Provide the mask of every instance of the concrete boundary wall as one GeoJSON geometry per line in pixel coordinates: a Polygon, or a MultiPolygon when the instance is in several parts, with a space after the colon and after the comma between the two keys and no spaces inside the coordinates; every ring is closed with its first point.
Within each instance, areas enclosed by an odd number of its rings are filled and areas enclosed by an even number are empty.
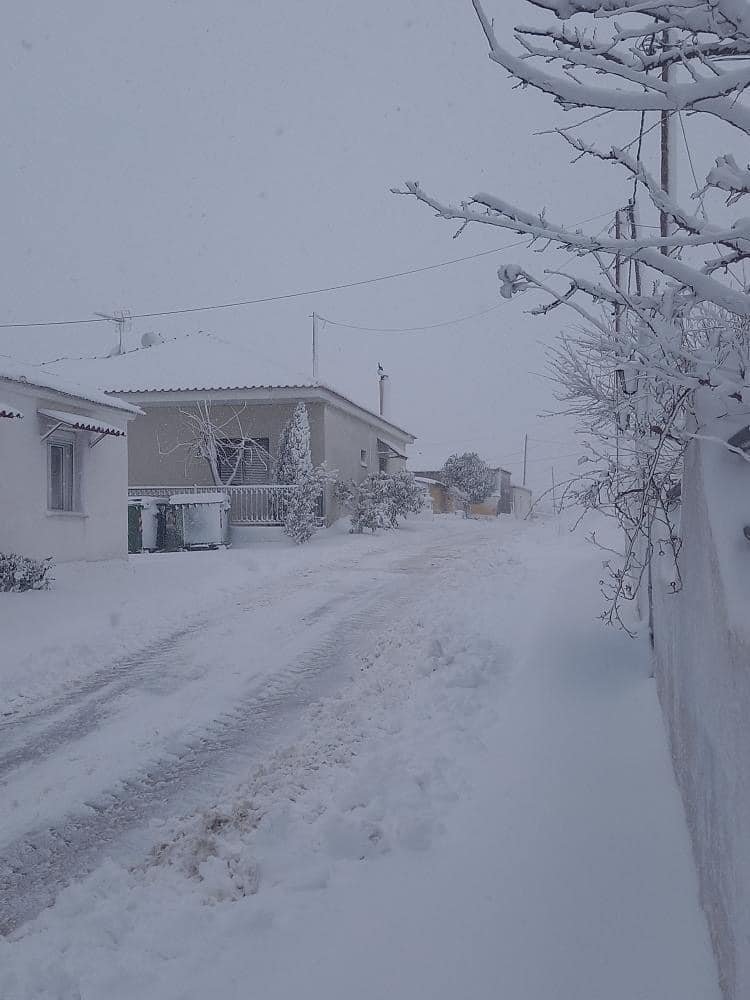
{"type": "Polygon", "coordinates": [[[728,1000],[744,1000],[750,996],[750,647],[742,629],[733,627],[726,585],[711,524],[722,524],[712,506],[713,479],[706,491],[703,445],[693,442],[686,457],[683,485],[682,526],[683,547],[681,561],[683,588],[678,594],[670,593],[668,577],[660,573],[659,556],[655,556],[654,593],[655,667],[659,696],[669,735],[675,771],[684,802],[698,874],[701,898],[717,959],[722,989],[728,1000]]]}

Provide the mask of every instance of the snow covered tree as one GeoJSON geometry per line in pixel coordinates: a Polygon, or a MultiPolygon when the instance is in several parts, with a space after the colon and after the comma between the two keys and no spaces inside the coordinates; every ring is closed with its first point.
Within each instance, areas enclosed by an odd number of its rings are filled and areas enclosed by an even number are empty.
{"type": "Polygon", "coordinates": [[[572,310],[583,324],[563,337],[551,360],[565,412],[577,414],[585,437],[584,472],[567,484],[566,498],[615,514],[624,530],[625,547],[611,566],[606,617],[621,624],[620,602],[636,597],[655,548],[654,528],[675,559],[674,586],[679,588],[678,538],[669,506],[681,473],[682,449],[697,436],[728,444],[721,422],[730,423],[750,399],[747,357],[750,298],[741,269],[750,253],[750,219],[732,210],[750,191],[750,167],[737,161],[734,150],[745,147],[750,133],[750,114],[744,94],[750,80],[750,5],[737,0],[528,0],[530,8],[548,13],[547,21],[514,29],[510,40],[500,37],[481,0],[471,0],[492,61],[521,84],[545,94],[577,120],[554,130],[578,162],[583,156],[617,171],[631,191],[624,206],[618,188],[615,232],[589,233],[557,223],[545,210],[527,210],[496,194],[481,192],[457,204],[443,202],[412,181],[399,191],[430,207],[440,218],[459,222],[458,234],[473,223],[523,234],[538,252],[559,248],[571,251],[570,264],[553,266],[541,276],[511,262],[499,267],[500,293],[505,299],[528,290],[544,298],[531,312],[543,316],[561,307],[572,310]],[[704,118],[720,123],[722,148],[714,151],[712,168],[699,180],[687,129],[704,118]],[[676,140],[684,144],[695,187],[692,207],[678,198],[672,171],[676,140]],[[620,130],[624,140],[608,148],[590,138],[589,124],[607,116],[620,130]],[[660,133],[659,167],[654,170],[648,136],[656,128],[660,133]]]}
{"type": "MultiPolygon", "coordinates": [[[[249,436],[241,418],[246,405],[225,407],[219,416],[210,399],[197,402],[194,408],[183,408],[179,410],[181,421],[177,442],[164,450],[158,442],[159,454],[164,455],[179,451],[184,451],[186,470],[194,462],[205,461],[208,466],[213,484],[218,487],[234,484],[240,475],[249,449],[259,449],[257,442],[249,436]]],[[[263,450],[263,458],[270,463],[270,456],[263,450]]]]}
{"type": "Polygon", "coordinates": [[[469,516],[471,503],[481,503],[490,495],[495,487],[496,478],[495,473],[474,451],[461,454],[453,454],[446,461],[441,472],[441,477],[451,491],[462,503],[465,516],[469,516]]]}
{"type": "Polygon", "coordinates": [[[418,182],[409,182],[395,193],[409,195],[432,208],[440,218],[459,221],[462,229],[473,222],[528,235],[533,243],[567,248],[580,257],[594,258],[603,269],[603,281],[560,270],[549,271],[553,283],[540,280],[514,264],[500,268],[501,294],[507,297],[532,286],[551,298],[539,310],[545,312],[565,303],[589,318],[579,299],[649,311],[668,293],[677,312],[705,300],[738,315],[750,315],[750,300],[742,283],[732,280],[731,267],[750,257],[750,218],[709,218],[707,196],[718,192],[730,207],[750,192],[750,166],[740,166],[731,151],[721,153],[696,191],[697,213],[679,203],[669,186],[667,173],[657,177],[646,162],[643,143],[601,148],[583,137],[586,124],[606,114],[642,116],[641,139],[650,116],[658,126],[666,117],[681,131],[685,115],[716,118],[744,142],[750,134],[750,110],[742,98],[750,80],[750,7],[736,0],[528,0],[530,8],[548,10],[553,20],[544,26],[515,28],[514,39],[519,52],[502,43],[480,0],[472,0],[492,61],[524,85],[545,93],[567,111],[595,111],[578,122],[555,130],[577,157],[590,156],[623,172],[660,218],[659,232],[646,234],[639,226],[636,213],[628,235],[590,235],[554,222],[544,210],[531,212],[495,195],[481,192],[455,205],[430,196],[418,182]],[[616,255],[638,264],[670,282],[654,295],[643,288],[627,299],[607,278],[616,255]]]}
{"type": "Polygon", "coordinates": [[[386,500],[386,514],[391,527],[397,527],[399,520],[404,518],[410,513],[418,513],[424,505],[424,495],[411,472],[402,469],[402,471],[388,475],[385,486],[386,500]]]}
{"type": "Polygon", "coordinates": [[[283,527],[286,534],[301,544],[308,541],[321,525],[320,502],[326,488],[332,477],[323,464],[315,469],[312,464],[308,413],[304,402],[298,402],[292,416],[282,430],[279,440],[277,467],[277,479],[279,483],[295,487],[285,502],[283,527]]]}
{"type": "Polygon", "coordinates": [[[311,454],[309,417],[304,402],[298,402],[292,416],[284,427],[279,438],[277,464],[277,481],[281,484],[294,485],[306,479],[313,470],[311,454]]]}
{"type": "Polygon", "coordinates": [[[355,533],[363,533],[367,528],[373,533],[379,528],[386,528],[390,526],[390,521],[388,511],[389,492],[388,487],[388,476],[382,473],[377,473],[367,477],[353,489],[351,496],[351,523],[350,532],[355,533]]]}
{"type": "Polygon", "coordinates": [[[320,466],[302,474],[295,484],[285,504],[283,529],[286,534],[299,544],[306,543],[321,526],[320,502],[330,478],[324,467],[320,466]]]}

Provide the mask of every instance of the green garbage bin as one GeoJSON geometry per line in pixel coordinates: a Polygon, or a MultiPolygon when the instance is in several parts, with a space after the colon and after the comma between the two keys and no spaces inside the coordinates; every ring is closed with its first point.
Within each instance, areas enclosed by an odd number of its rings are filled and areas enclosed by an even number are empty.
{"type": "Polygon", "coordinates": [[[175,551],[184,548],[184,533],[183,510],[182,506],[175,506],[170,503],[164,508],[164,547],[166,551],[175,551]]]}
{"type": "Polygon", "coordinates": [[[142,506],[140,498],[131,498],[128,502],[128,552],[132,554],[143,552],[142,511],[142,506]]]}
{"type": "Polygon", "coordinates": [[[130,497],[128,504],[128,551],[134,553],[159,551],[165,549],[165,516],[168,505],[168,498],[147,496],[130,497]]]}

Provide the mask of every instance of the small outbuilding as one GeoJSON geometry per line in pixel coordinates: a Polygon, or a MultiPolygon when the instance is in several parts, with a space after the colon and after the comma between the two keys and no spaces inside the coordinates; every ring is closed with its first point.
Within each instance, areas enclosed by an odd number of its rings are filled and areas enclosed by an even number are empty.
{"type": "Polygon", "coordinates": [[[57,561],[108,559],[127,556],[127,425],[140,411],[138,407],[49,373],[43,367],[27,365],[8,359],[0,359],[0,451],[3,467],[0,477],[0,553],[12,552],[35,558],[53,557],[57,561]]]}

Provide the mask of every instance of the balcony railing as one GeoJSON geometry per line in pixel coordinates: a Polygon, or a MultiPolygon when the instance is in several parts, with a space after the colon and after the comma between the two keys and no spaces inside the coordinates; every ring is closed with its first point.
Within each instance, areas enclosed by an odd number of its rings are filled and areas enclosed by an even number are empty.
{"type": "MultiPolygon", "coordinates": [[[[250,526],[254,525],[273,526],[282,524],[287,497],[294,491],[294,486],[269,484],[269,485],[213,486],[183,486],[179,487],[159,486],[151,486],[129,487],[128,496],[149,496],[168,497],[175,494],[224,492],[230,500],[230,524],[240,526],[250,526]]],[[[319,516],[324,517],[323,498],[320,499],[319,516]]]]}

